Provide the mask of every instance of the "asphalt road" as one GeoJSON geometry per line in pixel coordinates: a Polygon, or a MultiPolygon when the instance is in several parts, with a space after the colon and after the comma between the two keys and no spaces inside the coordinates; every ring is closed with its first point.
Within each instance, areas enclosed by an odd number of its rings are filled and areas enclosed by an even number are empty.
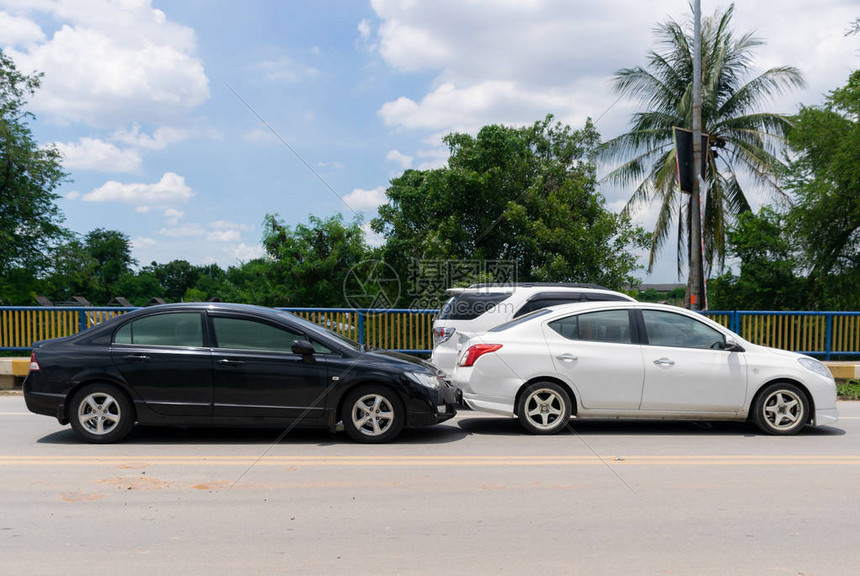
{"type": "Polygon", "coordinates": [[[0,397],[0,574],[208,574],[401,574],[792,575],[860,575],[860,496],[860,403],[840,403],[840,423],[786,438],[761,435],[749,425],[680,422],[572,421],[570,430],[555,437],[539,437],[523,434],[515,421],[469,412],[433,429],[406,431],[398,443],[381,446],[356,445],[342,435],[298,430],[274,444],[281,430],[136,429],[123,445],[95,446],[78,443],[70,429],[47,417],[28,414],[21,397],[0,397]]]}

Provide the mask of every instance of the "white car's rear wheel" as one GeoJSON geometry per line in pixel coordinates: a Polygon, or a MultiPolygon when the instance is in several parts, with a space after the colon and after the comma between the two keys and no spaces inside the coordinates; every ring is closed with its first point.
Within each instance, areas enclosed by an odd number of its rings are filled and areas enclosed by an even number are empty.
{"type": "Polygon", "coordinates": [[[565,427],[571,415],[571,401],[567,392],[560,386],[552,382],[539,382],[526,387],[520,397],[517,408],[518,419],[523,427],[528,431],[535,434],[555,434],[565,427]]]}

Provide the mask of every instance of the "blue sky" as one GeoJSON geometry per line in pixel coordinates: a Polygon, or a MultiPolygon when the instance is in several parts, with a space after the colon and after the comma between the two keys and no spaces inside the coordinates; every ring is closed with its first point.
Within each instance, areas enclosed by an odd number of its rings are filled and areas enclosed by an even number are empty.
{"type": "MultiPolygon", "coordinates": [[[[234,91],[279,134],[350,207],[370,221],[389,181],[407,168],[438,168],[447,156],[440,137],[454,130],[472,132],[489,123],[528,125],[550,113],[577,129],[591,116],[605,139],[623,132],[637,104],[612,95],[608,79],[620,68],[644,64],[646,51],[656,48],[651,28],[669,17],[684,21],[689,11],[687,0],[579,2],[564,0],[243,1],[73,0],[0,0],[0,44],[24,72],[44,71],[44,84],[29,105],[38,118],[30,124],[39,142],[57,144],[73,181],[59,189],[67,226],[81,235],[97,227],[121,230],[133,240],[134,257],[142,264],[180,259],[228,266],[260,255],[261,224],[266,213],[277,213],[291,225],[342,211],[349,220],[354,214],[235,96],[234,91]]],[[[849,25],[860,13],[854,0],[787,1],[737,3],[734,25],[737,32],[755,31],[764,41],[751,74],[782,63],[797,66],[806,74],[808,88],[773,101],[771,110],[792,113],[800,103],[818,104],[860,64],[860,36],[844,37],[849,25]]],[[[667,248],[653,274],[642,279],[659,282],[674,282],[675,253],[667,248]]],[[[609,208],[621,210],[630,191],[603,187],[609,208]]],[[[644,209],[635,218],[649,229],[656,215],[644,209]]],[[[703,1],[704,15],[728,4],[703,1]]],[[[752,191],[754,202],[769,199],[752,191]]]]}

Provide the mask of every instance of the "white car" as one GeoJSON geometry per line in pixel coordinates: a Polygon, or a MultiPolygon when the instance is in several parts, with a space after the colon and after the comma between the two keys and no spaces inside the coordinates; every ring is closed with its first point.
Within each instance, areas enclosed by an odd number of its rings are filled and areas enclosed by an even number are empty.
{"type": "Polygon", "coordinates": [[[447,290],[452,296],[442,308],[433,325],[434,347],[430,362],[450,377],[466,341],[496,326],[538,309],[563,304],[602,301],[636,301],[627,295],[590,284],[525,283],[508,285],[476,284],[466,288],[455,288],[447,290]]]}
{"type": "Polygon", "coordinates": [[[772,434],[794,434],[806,425],[819,426],[837,422],[836,384],[827,367],[817,360],[798,354],[753,344],[700,314],[676,307],[656,304],[610,302],[559,306],[540,310],[499,326],[467,342],[453,374],[453,382],[462,392],[464,402],[472,409],[516,417],[525,429],[533,433],[550,434],[563,430],[572,414],[579,418],[641,418],[713,420],[752,420],[762,431],[772,434]]]}

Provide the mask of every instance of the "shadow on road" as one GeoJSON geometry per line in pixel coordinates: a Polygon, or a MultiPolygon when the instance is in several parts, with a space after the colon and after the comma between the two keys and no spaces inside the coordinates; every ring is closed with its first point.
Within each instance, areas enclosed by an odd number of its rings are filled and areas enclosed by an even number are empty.
{"type": "MultiPolygon", "coordinates": [[[[714,422],[673,420],[572,419],[568,427],[558,435],[654,435],[669,436],[692,435],[721,436],[767,436],[750,423],[718,421],[714,422]]],[[[524,430],[516,419],[509,418],[466,417],[459,420],[459,426],[468,434],[510,436],[526,436],[531,435],[524,430]]],[[[837,436],[844,435],[845,431],[838,428],[825,426],[816,428],[807,427],[799,432],[798,436],[837,436]]]]}
{"type": "MultiPolygon", "coordinates": [[[[136,426],[122,444],[139,445],[269,445],[275,442],[285,430],[276,428],[219,428],[191,427],[162,427],[136,426]]],[[[419,444],[424,445],[449,443],[463,439],[468,433],[457,426],[438,426],[416,429],[404,429],[394,442],[398,444],[419,444]]],[[[327,430],[313,429],[295,429],[286,434],[279,442],[283,444],[326,446],[344,444],[355,444],[345,433],[340,432],[333,434],[327,430]]],[[[36,442],[51,445],[84,444],[69,427],[44,436],[36,442]]]]}

